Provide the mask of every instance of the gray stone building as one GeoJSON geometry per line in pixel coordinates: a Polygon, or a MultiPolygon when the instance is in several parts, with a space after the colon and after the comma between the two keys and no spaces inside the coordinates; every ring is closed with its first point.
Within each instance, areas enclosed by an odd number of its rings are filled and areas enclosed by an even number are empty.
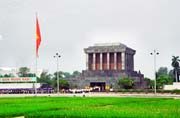
{"type": "Polygon", "coordinates": [[[147,88],[147,83],[144,79],[144,75],[139,72],[135,71],[134,70],[134,56],[136,51],[130,48],[123,44],[119,43],[113,43],[109,44],[96,44],[87,48],[83,49],[86,55],[86,70],[83,70],[81,74],[73,78],[68,78],[69,83],[71,88],[75,87],[82,88],[86,88],[98,86],[103,91],[107,90],[111,87],[115,89],[119,89],[118,82],[119,80],[124,77],[128,77],[132,79],[134,81],[134,85],[133,88],[138,89],[147,88]]]}

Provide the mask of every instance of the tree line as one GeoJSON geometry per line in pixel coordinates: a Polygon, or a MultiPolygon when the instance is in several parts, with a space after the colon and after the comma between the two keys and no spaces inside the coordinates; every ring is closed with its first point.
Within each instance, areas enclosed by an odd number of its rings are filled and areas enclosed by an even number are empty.
{"type": "MultiPolygon", "coordinates": [[[[180,61],[179,56],[173,56],[171,66],[172,64],[173,69],[168,71],[168,68],[166,67],[160,67],[156,73],[156,81],[157,85],[156,85],[158,89],[162,89],[164,85],[168,85],[173,83],[174,82],[172,81],[179,82],[179,76],[178,78],[180,67],[179,68],[179,63],[180,61]]],[[[60,79],[59,80],[59,85],[60,89],[64,89],[69,88],[69,84],[66,78],[71,78],[79,76],[81,73],[78,71],[74,71],[72,74],[68,72],[59,71],[58,74],[56,72],[52,74],[48,73],[47,71],[43,71],[40,76],[41,77],[37,77],[37,82],[42,83],[48,84],[48,85],[53,87],[57,87],[57,76],[58,75],[60,79]]],[[[118,82],[118,83],[121,89],[122,88],[126,89],[130,89],[133,87],[134,83],[133,79],[125,77],[126,78],[120,78],[118,82]]],[[[22,67],[18,69],[17,75],[20,77],[34,77],[36,76],[35,73],[31,73],[29,68],[27,67],[22,67]]],[[[144,79],[148,81],[149,81],[149,88],[152,89],[154,88],[154,78],[150,78],[146,77],[144,79]]],[[[10,74],[0,75],[0,77],[14,77],[14,76],[11,72],[10,74]]]]}
{"type": "MultiPolygon", "coordinates": [[[[79,71],[74,71],[72,74],[68,72],[64,72],[62,71],[56,72],[52,74],[48,73],[47,71],[43,71],[40,75],[40,77],[35,76],[37,75],[36,74],[31,72],[30,69],[31,68],[25,67],[20,67],[17,73],[18,77],[37,77],[37,80],[38,83],[43,83],[55,88],[57,87],[57,74],[59,77],[59,88],[61,89],[65,89],[69,88],[69,84],[67,80],[66,79],[66,78],[70,78],[75,77],[81,74],[79,71]]],[[[0,75],[0,77],[15,77],[15,75],[11,73],[8,74],[0,75]]]]}

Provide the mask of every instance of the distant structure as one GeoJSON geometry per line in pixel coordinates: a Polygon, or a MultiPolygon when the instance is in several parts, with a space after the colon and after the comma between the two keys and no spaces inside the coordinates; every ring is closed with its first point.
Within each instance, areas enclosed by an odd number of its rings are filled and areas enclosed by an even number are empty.
{"type": "Polygon", "coordinates": [[[130,48],[123,44],[119,43],[106,43],[104,44],[96,44],[93,46],[88,46],[90,47],[84,49],[84,51],[86,55],[86,70],[81,71],[83,73],[78,76],[73,78],[69,78],[68,80],[70,84],[71,88],[75,86],[79,88],[83,88],[96,87],[96,86],[100,87],[100,90],[103,91],[107,90],[111,88],[118,89],[119,87],[118,82],[121,78],[126,77],[128,77],[134,80],[134,84],[133,88],[138,89],[143,88],[147,88],[147,83],[144,79],[144,75],[139,72],[134,71],[134,56],[136,51],[130,48]]]}

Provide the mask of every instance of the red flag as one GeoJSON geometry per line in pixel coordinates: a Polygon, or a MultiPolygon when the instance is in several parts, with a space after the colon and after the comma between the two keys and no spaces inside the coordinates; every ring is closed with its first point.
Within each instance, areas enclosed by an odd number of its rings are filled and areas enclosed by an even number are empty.
{"type": "Polygon", "coordinates": [[[38,57],[38,51],[41,41],[41,36],[40,29],[37,16],[36,17],[36,57],[38,57]]]}

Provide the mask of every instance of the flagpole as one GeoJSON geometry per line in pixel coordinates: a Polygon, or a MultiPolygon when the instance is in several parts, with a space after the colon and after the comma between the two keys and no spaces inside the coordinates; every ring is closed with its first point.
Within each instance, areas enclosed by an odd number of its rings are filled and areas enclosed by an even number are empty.
{"type": "MultiPolygon", "coordinates": [[[[37,60],[38,56],[38,50],[41,42],[41,38],[40,29],[37,16],[37,12],[36,15],[36,77],[37,79],[37,63],[38,65],[37,61],[38,62],[37,60]]],[[[35,94],[37,94],[37,85],[36,87],[37,83],[37,80],[36,78],[36,80],[35,85],[35,94]]]]}
{"type": "MultiPolygon", "coordinates": [[[[36,51],[37,49],[36,49],[37,47],[36,46],[37,44],[35,45],[35,51],[36,53],[35,53],[35,58],[36,58],[35,60],[36,60],[36,68],[35,68],[36,81],[35,81],[35,97],[37,95],[37,87],[36,87],[37,86],[37,51],[36,51]]],[[[36,22],[37,22],[37,12],[35,14],[36,14],[36,22]]],[[[37,38],[37,32],[36,32],[36,38],[37,38]]],[[[37,41],[35,42],[36,43],[37,41]]],[[[37,26],[36,27],[37,28],[37,26]]],[[[36,24],[37,25],[37,24],[36,24]]],[[[36,29],[37,30],[37,29],[36,29]]],[[[37,40],[37,39],[36,39],[37,40]]]]}
{"type": "Polygon", "coordinates": [[[36,70],[35,71],[36,75],[35,88],[35,97],[37,94],[37,86],[36,88],[37,84],[37,56],[36,59],[36,70]]]}

